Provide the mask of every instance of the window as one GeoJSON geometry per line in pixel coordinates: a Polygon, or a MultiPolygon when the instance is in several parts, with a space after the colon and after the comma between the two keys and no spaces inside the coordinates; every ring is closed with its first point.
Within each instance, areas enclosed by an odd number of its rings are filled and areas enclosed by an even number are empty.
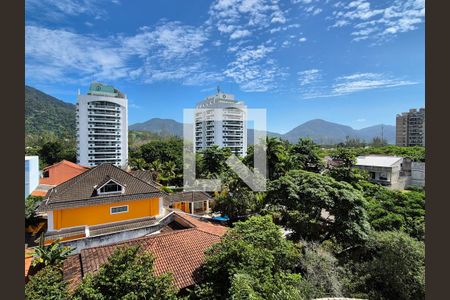
{"type": "Polygon", "coordinates": [[[100,188],[99,191],[100,194],[107,193],[113,193],[122,192],[123,189],[122,186],[111,180],[100,188]]]}
{"type": "Polygon", "coordinates": [[[128,205],[124,205],[126,206],[122,206],[112,207],[110,209],[110,214],[113,214],[124,213],[128,212],[128,205]]]}
{"type": "Polygon", "coordinates": [[[49,176],[49,171],[48,170],[43,172],[43,176],[44,178],[48,178],[49,176]]]}

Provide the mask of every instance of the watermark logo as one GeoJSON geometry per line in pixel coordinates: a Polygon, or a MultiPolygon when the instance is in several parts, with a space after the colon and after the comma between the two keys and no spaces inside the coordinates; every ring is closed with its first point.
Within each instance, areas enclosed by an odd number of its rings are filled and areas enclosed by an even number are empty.
{"type": "Polygon", "coordinates": [[[266,191],[267,160],[266,151],[266,109],[231,109],[227,108],[219,109],[209,109],[199,108],[195,109],[183,109],[183,169],[184,191],[221,191],[221,179],[202,179],[196,177],[196,152],[200,152],[213,145],[231,148],[233,154],[225,161],[226,165],[232,170],[254,191],[266,191]],[[253,144],[253,168],[251,169],[243,164],[239,156],[244,156],[247,152],[247,125],[252,122],[253,144]]]}

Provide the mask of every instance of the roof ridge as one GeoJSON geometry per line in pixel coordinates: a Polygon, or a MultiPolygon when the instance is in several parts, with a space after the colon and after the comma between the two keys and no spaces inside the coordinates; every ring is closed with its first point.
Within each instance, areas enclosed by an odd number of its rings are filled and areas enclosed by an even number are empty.
{"type": "MultiPolygon", "coordinates": [[[[164,185],[154,186],[154,185],[147,182],[140,178],[135,175],[134,175],[130,172],[128,172],[124,170],[121,169],[121,170],[143,182],[146,184],[158,189],[163,192],[165,193],[167,193],[160,188],[164,185]]],[[[141,171],[143,170],[138,170],[141,171]]]]}
{"type": "Polygon", "coordinates": [[[67,180],[52,188],[51,191],[56,190],[60,195],[64,193],[67,189],[71,181],[73,185],[74,184],[76,183],[84,176],[82,175],[86,176],[96,169],[96,167],[94,168],[90,168],[83,172],[67,180]],[[60,187],[62,188],[59,193],[58,191],[58,187],[60,187]]]}
{"type": "Polygon", "coordinates": [[[156,234],[149,234],[151,235],[136,238],[118,242],[116,243],[106,245],[102,245],[83,249],[80,251],[80,255],[83,252],[94,249],[98,249],[115,246],[116,247],[133,242],[142,241],[140,240],[154,239],[171,235],[181,234],[182,233],[190,231],[198,230],[198,228],[187,228],[185,229],[179,230],[162,233],[156,234]]]}

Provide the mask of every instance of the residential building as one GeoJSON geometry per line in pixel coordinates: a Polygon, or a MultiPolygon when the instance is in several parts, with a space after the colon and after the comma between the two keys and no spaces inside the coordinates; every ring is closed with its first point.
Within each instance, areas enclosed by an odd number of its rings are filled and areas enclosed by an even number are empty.
{"type": "Polygon", "coordinates": [[[54,164],[43,169],[39,180],[39,184],[35,190],[32,193],[33,196],[45,196],[50,189],[88,170],[89,168],[76,164],[66,160],[62,160],[62,161],[54,164]]]}
{"type": "Polygon", "coordinates": [[[25,187],[25,198],[26,198],[36,189],[39,184],[39,176],[40,178],[39,169],[39,157],[37,156],[25,156],[25,181],[24,179],[25,187]]]}
{"type": "Polygon", "coordinates": [[[397,114],[396,119],[396,145],[401,146],[425,146],[425,108],[420,108],[419,110],[415,109],[410,109],[409,112],[405,112],[401,114],[397,114]]]}
{"type": "Polygon", "coordinates": [[[68,284],[69,290],[73,291],[80,283],[83,277],[89,274],[95,273],[98,269],[108,261],[108,259],[118,247],[127,246],[139,245],[141,250],[151,253],[155,257],[154,266],[154,271],[157,276],[166,273],[172,273],[175,286],[182,291],[192,286],[200,281],[198,270],[204,262],[206,249],[219,242],[221,238],[227,231],[227,227],[214,224],[181,212],[173,212],[170,216],[170,220],[165,227],[162,228],[159,234],[154,234],[140,238],[98,247],[87,248],[82,250],[77,254],[69,256],[64,262],[63,267],[63,275],[64,279],[68,284]]]}
{"type": "Polygon", "coordinates": [[[77,108],[77,163],[89,167],[96,166],[102,163],[111,163],[126,169],[128,165],[128,101],[126,96],[117,89],[111,86],[95,82],[90,85],[87,95],[78,95],[77,108]]]}
{"type": "Polygon", "coordinates": [[[194,150],[198,152],[214,145],[221,147],[230,148],[233,153],[241,156],[245,156],[247,151],[247,118],[246,105],[241,101],[236,101],[234,95],[222,93],[219,88],[216,94],[208,97],[196,105],[195,120],[195,143],[194,150]]]}
{"type": "Polygon", "coordinates": [[[173,193],[168,195],[167,200],[166,206],[183,211],[184,212],[192,214],[201,215],[209,213],[210,209],[210,204],[213,198],[205,192],[199,191],[197,192],[189,192],[173,193]]]}
{"type": "Polygon", "coordinates": [[[49,191],[38,211],[47,213],[47,228],[46,241],[49,242],[57,238],[65,240],[77,239],[122,230],[136,226],[142,226],[155,223],[157,219],[164,216],[163,197],[166,193],[161,190],[159,185],[144,181],[120,168],[112,164],[102,163],[56,186],[49,191]]]}
{"type": "Polygon", "coordinates": [[[407,183],[409,177],[402,176],[402,168],[403,158],[395,156],[369,155],[365,156],[361,156],[357,157],[357,161],[354,167],[367,171],[369,174],[369,180],[375,183],[380,184],[393,189],[403,189],[407,183]]]}

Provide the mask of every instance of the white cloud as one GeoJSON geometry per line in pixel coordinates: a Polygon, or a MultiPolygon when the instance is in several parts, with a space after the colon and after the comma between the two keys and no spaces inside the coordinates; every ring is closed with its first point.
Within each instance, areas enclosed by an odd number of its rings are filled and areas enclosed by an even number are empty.
{"type": "Polygon", "coordinates": [[[237,39],[249,36],[251,35],[251,32],[247,30],[238,30],[234,31],[230,36],[230,39],[233,40],[233,39],[237,39]]]}
{"type": "Polygon", "coordinates": [[[356,119],[356,122],[364,122],[368,121],[364,118],[363,118],[356,119]]]}
{"type": "Polygon", "coordinates": [[[277,64],[273,59],[268,58],[268,55],[275,49],[272,47],[268,47],[261,45],[256,47],[252,46],[247,47],[236,53],[236,59],[227,66],[229,67],[225,70],[224,75],[232,79],[237,83],[238,83],[241,89],[248,92],[262,92],[275,89],[277,86],[277,82],[287,75],[277,64]]]}
{"type": "Polygon", "coordinates": [[[300,41],[302,43],[307,41],[308,40],[304,37],[302,37],[299,39],[299,43],[300,41]]]}
{"type": "Polygon", "coordinates": [[[395,0],[390,2],[388,6],[383,6],[378,2],[374,2],[377,8],[372,8],[371,3],[367,0],[356,0],[345,6],[341,5],[337,6],[338,10],[333,11],[333,17],[334,23],[331,28],[348,26],[352,26],[355,30],[351,33],[354,37],[354,41],[373,39],[378,43],[393,38],[400,33],[416,30],[419,24],[424,23],[425,11],[425,0],[395,0]]]}
{"type": "Polygon", "coordinates": [[[346,95],[359,92],[366,90],[382,89],[417,84],[417,82],[394,77],[381,73],[356,73],[335,78],[332,84],[324,84],[324,81],[320,79],[322,77],[318,70],[313,69],[298,73],[301,89],[300,91],[304,99],[331,97],[346,95]]]}
{"type": "Polygon", "coordinates": [[[55,30],[37,26],[26,26],[25,48],[27,77],[37,80],[59,81],[74,80],[84,81],[97,80],[115,80],[119,79],[138,80],[145,82],[154,82],[160,80],[179,80],[188,84],[196,83],[201,84],[201,79],[209,80],[214,77],[212,73],[208,73],[208,66],[205,61],[203,44],[207,41],[207,37],[201,29],[187,26],[177,22],[169,22],[154,28],[144,27],[134,36],[109,36],[99,37],[92,35],[84,35],[64,30],[55,30]],[[205,75],[198,75],[203,71],[205,75]]]}
{"type": "Polygon", "coordinates": [[[365,90],[383,88],[387,88],[407,85],[416,84],[416,82],[393,78],[384,74],[380,73],[358,73],[350,75],[336,78],[336,82],[332,88],[335,95],[341,95],[348,94],[365,90]]]}
{"type": "Polygon", "coordinates": [[[60,21],[64,20],[66,16],[70,16],[87,15],[95,18],[96,19],[102,19],[108,16],[103,6],[111,5],[111,3],[118,5],[120,1],[108,0],[100,0],[96,1],[90,0],[26,0],[25,5],[25,10],[31,14],[28,15],[47,21],[60,21]]]}
{"type": "Polygon", "coordinates": [[[311,70],[307,70],[299,72],[296,74],[299,76],[299,80],[300,86],[303,86],[308,85],[314,82],[315,82],[321,78],[320,70],[316,69],[309,69],[311,70]]]}

